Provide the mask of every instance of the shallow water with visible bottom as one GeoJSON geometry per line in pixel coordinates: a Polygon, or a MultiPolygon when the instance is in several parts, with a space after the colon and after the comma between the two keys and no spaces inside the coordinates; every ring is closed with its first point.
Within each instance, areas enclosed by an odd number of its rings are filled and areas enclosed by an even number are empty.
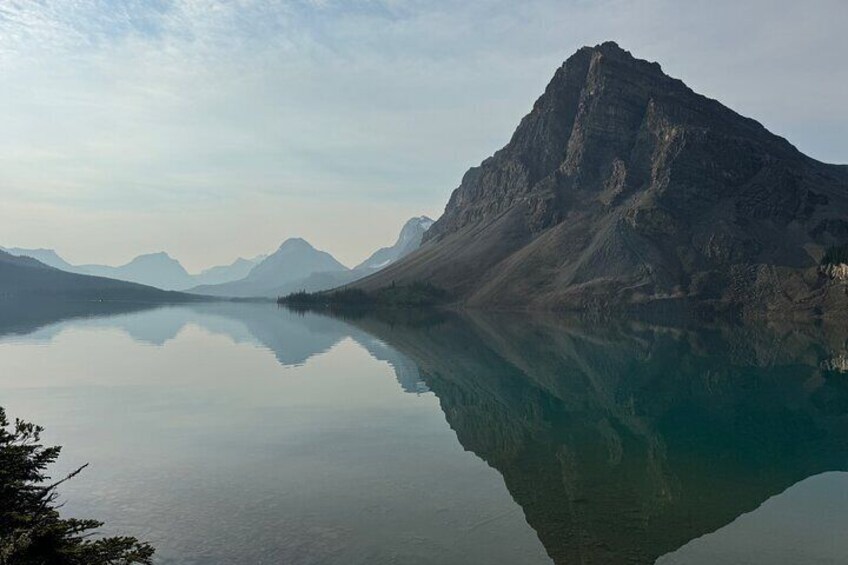
{"type": "Polygon", "coordinates": [[[154,543],[161,564],[287,564],[784,563],[848,563],[848,543],[842,534],[848,518],[848,374],[841,372],[845,337],[830,328],[673,328],[642,324],[586,325],[551,319],[437,313],[388,319],[297,314],[271,305],[214,303],[156,308],[95,306],[16,308],[0,317],[0,403],[10,415],[45,425],[47,442],[64,446],[55,477],[86,462],[90,467],[61,490],[65,514],[105,520],[104,533],[133,535],[154,543]]]}

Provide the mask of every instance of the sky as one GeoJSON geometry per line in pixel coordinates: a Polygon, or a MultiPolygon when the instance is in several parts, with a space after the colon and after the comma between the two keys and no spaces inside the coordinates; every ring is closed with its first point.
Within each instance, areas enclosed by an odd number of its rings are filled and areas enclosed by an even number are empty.
{"type": "Polygon", "coordinates": [[[0,246],[51,247],[72,263],[123,264],[139,253],[166,251],[192,271],[273,250],[287,237],[302,237],[351,266],[379,247],[392,243],[406,219],[423,214],[437,218],[463,173],[503,146],[561,63],[579,47],[614,40],[638,57],[656,61],[695,90],[756,119],[809,155],[827,162],[848,163],[848,1],[559,0],[487,1],[393,0],[0,0],[0,246]]]}

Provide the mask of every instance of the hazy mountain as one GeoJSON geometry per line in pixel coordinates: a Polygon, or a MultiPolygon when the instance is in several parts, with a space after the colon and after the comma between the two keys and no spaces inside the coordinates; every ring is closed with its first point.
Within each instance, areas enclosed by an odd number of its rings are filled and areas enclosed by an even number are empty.
{"type": "Polygon", "coordinates": [[[445,289],[457,300],[473,305],[587,309],[630,309],[637,305],[695,305],[700,311],[728,310],[750,315],[797,310],[812,313],[846,311],[845,273],[818,269],[825,252],[848,243],[848,168],[816,162],[758,123],[690,90],[685,84],[664,74],[658,64],[637,59],[611,42],[575,52],[559,69],[505,147],[466,173],[419,250],[355,285],[372,291],[395,282],[425,281],[445,289]]]}
{"type": "Polygon", "coordinates": [[[70,272],[75,272],[75,267],[66,261],[61,257],[52,249],[35,249],[13,248],[4,248],[0,247],[0,251],[4,251],[14,256],[24,256],[33,258],[44,264],[52,267],[70,272]]]}
{"type": "Polygon", "coordinates": [[[141,255],[124,265],[116,267],[97,265],[83,265],[76,268],[77,272],[93,275],[140,283],[168,290],[184,289],[193,285],[193,279],[178,261],[170,257],[166,252],[141,255]]]}
{"type": "Polygon", "coordinates": [[[15,248],[3,249],[12,255],[32,257],[49,266],[69,272],[110,278],[148,285],[167,290],[183,290],[201,284],[217,284],[243,279],[252,268],[267,256],[261,255],[251,259],[239,258],[229,265],[211,267],[195,275],[189,274],[179,262],[163,252],[143,255],[137,257],[125,265],[117,267],[97,264],[79,265],[72,265],[51,249],[35,249],[15,248]]]}
{"type": "Polygon", "coordinates": [[[229,265],[211,267],[192,277],[193,286],[198,285],[205,285],[220,284],[240,280],[244,278],[248,275],[252,268],[265,259],[268,255],[262,255],[249,259],[239,258],[229,265]]]}
{"type": "Polygon", "coordinates": [[[311,276],[327,273],[348,273],[349,269],[326,252],[318,250],[301,238],[289,238],[277,250],[251,269],[248,275],[242,280],[216,285],[200,285],[189,290],[195,293],[216,296],[241,297],[274,297],[299,289],[298,282],[306,280],[311,276]]]}
{"type": "Polygon", "coordinates": [[[302,238],[292,238],[285,241],[275,253],[248,259],[239,258],[230,265],[212,267],[195,275],[189,274],[181,264],[164,252],[141,255],[124,265],[115,267],[95,264],[73,266],[51,249],[31,249],[13,248],[8,250],[12,255],[33,257],[47,265],[69,272],[104,277],[143,284],[167,290],[188,290],[192,292],[216,296],[241,297],[275,297],[299,290],[318,291],[344,285],[371,274],[407,255],[420,246],[423,235],[434,221],[422,215],[407,221],[393,246],[379,249],[354,269],[349,269],[327,253],[317,250],[302,238]]]}
{"type": "Polygon", "coordinates": [[[17,300],[36,297],[39,301],[47,299],[73,299],[91,301],[158,302],[172,302],[189,300],[193,297],[179,293],[162,291],[148,286],[105,278],[66,272],[46,265],[29,257],[18,257],[0,250],[0,300],[17,300]]]}
{"type": "Polygon", "coordinates": [[[401,231],[397,240],[393,246],[382,248],[373,253],[370,257],[354,268],[354,270],[375,272],[386,267],[399,259],[404,257],[420,247],[422,239],[426,231],[433,225],[434,221],[426,216],[412,218],[406,222],[401,231]]]}
{"type": "Polygon", "coordinates": [[[424,234],[434,221],[424,215],[406,221],[394,246],[381,248],[353,269],[348,269],[327,253],[316,250],[303,239],[297,238],[286,240],[278,251],[261,262],[242,280],[226,284],[210,285],[201,285],[191,288],[190,292],[215,296],[242,297],[269,297],[274,298],[302,290],[313,292],[331,289],[348,284],[376,272],[411,253],[420,246],[424,234]]]}
{"type": "Polygon", "coordinates": [[[306,275],[318,272],[335,271],[345,271],[349,269],[327,252],[317,250],[302,238],[289,238],[277,250],[251,270],[246,280],[257,282],[278,283],[287,282],[301,278],[306,275]]]}

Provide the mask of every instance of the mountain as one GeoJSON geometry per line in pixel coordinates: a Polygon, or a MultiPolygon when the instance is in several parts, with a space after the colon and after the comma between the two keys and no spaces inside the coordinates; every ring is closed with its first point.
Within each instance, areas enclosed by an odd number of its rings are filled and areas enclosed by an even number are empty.
{"type": "Polygon", "coordinates": [[[191,288],[189,292],[214,296],[241,297],[274,297],[301,289],[300,282],[314,276],[321,276],[325,273],[344,273],[350,270],[326,252],[317,250],[302,238],[290,238],[283,242],[279,249],[252,268],[244,279],[223,284],[213,285],[202,285],[191,288]]]}
{"type": "Polygon", "coordinates": [[[0,250],[0,300],[18,300],[36,298],[40,301],[51,299],[70,299],[92,301],[152,302],[177,302],[196,299],[188,295],[174,292],[169,292],[138,284],[105,278],[66,272],[44,264],[30,257],[19,257],[0,250]]]}
{"type": "Polygon", "coordinates": [[[76,272],[134,282],[169,290],[184,289],[192,286],[193,279],[178,261],[170,257],[166,252],[141,255],[124,265],[116,267],[97,265],[83,265],[76,268],[76,272]]]}
{"type": "Polygon", "coordinates": [[[397,240],[393,246],[382,248],[376,251],[367,259],[355,267],[354,271],[375,272],[384,268],[419,248],[425,233],[435,222],[426,216],[420,216],[409,219],[403,227],[397,240]]]}
{"type": "Polygon", "coordinates": [[[318,292],[346,285],[374,273],[413,252],[421,245],[422,237],[433,224],[433,220],[425,216],[413,217],[405,223],[394,245],[377,250],[367,259],[352,269],[348,269],[327,253],[315,250],[308,242],[299,238],[287,239],[277,252],[263,260],[241,280],[225,284],[204,284],[191,288],[189,292],[214,296],[241,297],[269,297],[274,298],[298,291],[318,292]]]}
{"type": "Polygon", "coordinates": [[[75,267],[66,261],[53,250],[41,248],[37,249],[11,248],[6,248],[0,247],[0,251],[4,251],[14,256],[24,256],[32,258],[46,265],[62,270],[70,272],[75,272],[75,267]]]}
{"type": "Polygon", "coordinates": [[[407,221],[394,245],[379,249],[354,269],[349,269],[326,252],[318,251],[302,238],[287,239],[273,255],[262,255],[249,259],[239,258],[229,265],[211,267],[196,275],[189,274],[179,262],[163,252],[140,255],[128,263],[118,267],[94,264],[84,265],[72,265],[51,249],[33,249],[15,248],[5,249],[10,255],[34,258],[49,266],[68,272],[109,278],[152,286],[166,290],[185,291],[213,296],[242,297],[276,297],[300,290],[315,291],[325,290],[346,284],[371,274],[409,254],[420,246],[423,235],[434,222],[429,218],[420,215],[407,221]]]}
{"type": "Polygon", "coordinates": [[[302,238],[290,238],[283,242],[276,252],[270,255],[250,271],[246,280],[258,282],[278,284],[299,279],[306,275],[318,272],[335,271],[345,271],[349,269],[327,252],[317,250],[302,238]]]}
{"type": "Polygon", "coordinates": [[[244,278],[254,266],[267,256],[261,255],[251,259],[239,258],[229,265],[211,267],[195,275],[189,274],[178,261],[163,252],[143,255],[137,257],[125,265],[117,267],[96,264],[82,265],[72,265],[51,249],[0,248],[12,255],[31,257],[47,265],[67,272],[99,276],[143,284],[167,290],[176,290],[181,291],[202,284],[220,284],[244,278]]]}
{"type": "Polygon", "coordinates": [[[663,73],[659,64],[637,59],[612,42],[580,49],[562,65],[504,148],[467,172],[447,203],[443,216],[427,231],[421,249],[352,286],[372,291],[397,283],[425,282],[435,285],[467,305],[547,309],[606,310],[682,306],[706,313],[719,311],[743,315],[825,314],[847,309],[845,270],[821,268],[822,257],[848,243],[848,167],[825,164],[804,155],[784,139],[663,73]]]}
{"type": "Polygon", "coordinates": [[[146,284],[169,290],[185,290],[203,284],[219,284],[243,279],[251,269],[264,259],[264,254],[252,259],[239,258],[229,265],[211,267],[196,275],[189,274],[179,261],[170,257],[167,253],[161,252],[138,256],[124,266],[114,267],[95,265],[86,265],[75,268],[80,272],[146,284]]]}
{"type": "Polygon", "coordinates": [[[193,285],[220,284],[240,280],[246,277],[252,268],[265,259],[268,255],[260,255],[251,259],[238,258],[232,263],[227,265],[211,267],[192,277],[193,285]]]}

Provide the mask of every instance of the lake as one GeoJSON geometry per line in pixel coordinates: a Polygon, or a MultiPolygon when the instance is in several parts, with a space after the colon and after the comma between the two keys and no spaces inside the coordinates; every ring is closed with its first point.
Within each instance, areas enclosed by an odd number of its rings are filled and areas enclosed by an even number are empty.
{"type": "Polygon", "coordinates": [[[152,308],[102,304],[0,305],[0,403],[10,414],[46,426],[46,442],[65,446],[54,476],[89,462],[85,472],[62,488],[63,514],[105,520],[104,532],[132,535],[154,543],[161,564],[299,564],[788,563],[845,563],[848,557],[848,362],[848,331],[821,325],[722,326],[692,327],[631,322],[590,323],[553,317],[416,312],[338,318],[312,313],[296,313],[267,304],[210,303],[152,308]]]}

